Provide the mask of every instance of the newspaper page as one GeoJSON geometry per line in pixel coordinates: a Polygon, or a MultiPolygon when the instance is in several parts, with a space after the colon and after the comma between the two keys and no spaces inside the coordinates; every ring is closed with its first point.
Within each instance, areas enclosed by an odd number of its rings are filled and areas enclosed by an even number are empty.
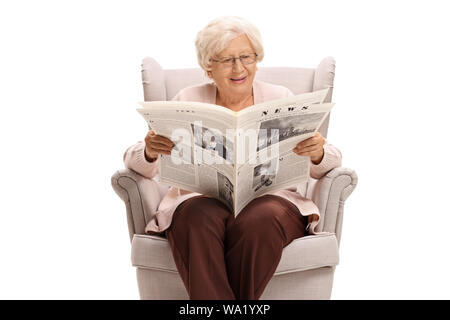
{"type": "Polygon", "coordinates": [[[170,155],[160,155],[159,168],[160,182],[186,190],[212,196],[223,202],[236,216],[251,200],[266,193],[294,186],[308,180],[309,174],[310,158],[296,155],[292,150],[298,143],[314,135],[332,108],[333,103],[323,103],[329,89],[325,89],[290,97],[271,101],[255,105],[237,112],[218,105],[197,102],[167,101],[143,102],[137,110],[147,122],[150,128],[158,134],[170,139],[176,144],[170,155]]]}
{"type": "Polygon", "coordinates": [[[259,106],[247,114],[248,121],[239,125],[242,134],[257,132],[256,136],[251,139],[237,139],[237,155],[244,160],[238,162],[236,183],[238,191],[235,212],[236,216],[253,199],[266,193],[306,183],[309,177],[310,165],[310,157],[296,155],[292,150],[298,143],[315,135],[333,106],[333,103],[298,103],[291,101],[280,102],[259,106]],[[243,147],[242,144],[246,145],[249,147],[243,147]]]}
{"type": "Polygon", "coordinates": [[[170,155],[159,155],[159,172],[160,182],[186,190],[211,196],[224,202],[231,211],[234,207],[235,197],[235,140],[233,136],[227,136],[226,132],[230,133],[232,128],[236,127],[237,119],[235,112],[223,107],[206,103],[174,101],[157,101],[140,103],[144,107],[137,110],[147,122],[150,129],[154,130],[156,134],[164,136],[172,140],[175,145],[170,155]]]}

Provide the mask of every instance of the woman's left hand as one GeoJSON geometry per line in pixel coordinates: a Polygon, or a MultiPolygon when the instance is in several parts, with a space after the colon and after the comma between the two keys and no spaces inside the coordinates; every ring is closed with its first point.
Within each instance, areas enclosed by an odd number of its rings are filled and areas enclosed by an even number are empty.
{"type": "Polygon", "coordinates": [[[324,155],[324,151],[323,146],[325,143],[325,139],[318,131],[314,136],[307,139],[297,144],[293,151],[295,153],[300,156],[310,156],[311,161],[315,164],[319,164],[322,160],[324,155]]]}

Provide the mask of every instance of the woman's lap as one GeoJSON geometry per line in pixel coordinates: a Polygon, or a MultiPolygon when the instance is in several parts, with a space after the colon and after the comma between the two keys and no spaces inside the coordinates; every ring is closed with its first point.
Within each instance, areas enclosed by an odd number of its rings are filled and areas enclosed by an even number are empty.
{"type": "MultiPolygon", "coordinates": [[[[178,205],[173,215],[172,223],[168,230],[174,229],[195,228],[200,228],[204,227],[206,223],[223,230],[222,225],[225,224],[225,229],[238,228],[241,232],[245,232],[249,230],[257,230],[264,231],[264,224],[267,227],[273,226],[278,227],[282,230],[284,234],[290,234],[290,237],[295,236],[299,237],[304,236],[306,232],[307,218],[301,215],[297,207],[291,202],[281,197],[274,195],[264,195],[253,200],[235,217],[221,201],[208,196],[201,195],[190,198],[178,205]]],[[[285,239],[288,243],[293,240],[285,239]]]]}

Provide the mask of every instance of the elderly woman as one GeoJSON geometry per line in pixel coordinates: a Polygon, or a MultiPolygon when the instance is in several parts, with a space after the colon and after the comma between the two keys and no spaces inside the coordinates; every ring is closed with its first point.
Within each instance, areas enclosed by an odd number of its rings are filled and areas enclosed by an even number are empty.
{"type": "MultiPolygon", "coordinates": [[[[280,260],[283,248],[295,239],[305,236],[309,232],[315,233],[315,227],[318,223],[319,211],[312,201],[303,197],[292,188],[262,195],[249,203],[236,218],[223,203],[214,198],[171,187],[159,206],[157,213],[146,227],[146,233],[167,236],[177,268],[191,299],[259,299],[275,271],[280,260]]],[[[254,80],[258,63],[263,59],[264,53],[259,32],[252,24],[238,17],[222,17],[211,22],[197,34],[196,45],[198,62],[212,82],[184,88],[172,100],[207,102],[237,111],[265,101],[292,96],[292,92],[287,88],[254,80]]],[[[128,148],[124,156],[125,166],[149,178],[153,178],[158,172],[158,155],[171,153],[174,142],[149,130],[144,140],[128,148]]],[[[315,178],[319,178],[332,169],[341,165],[341,153],[327,142],[318,132],[316,135],[298,144],[293,151],[300,156],[309,156],[312,163],[310,175],[315,178]]]]}

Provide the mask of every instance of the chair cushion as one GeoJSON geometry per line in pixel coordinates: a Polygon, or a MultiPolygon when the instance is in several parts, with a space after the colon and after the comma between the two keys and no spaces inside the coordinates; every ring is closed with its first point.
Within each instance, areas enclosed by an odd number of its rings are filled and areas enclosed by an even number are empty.
{"type": "MultiPolygon", "coordinates": [[[[330,267],[335,266],[339,263],[338,250],[338,244],[335,234],[330,233],[328,234],[312,235],[296,239],[283,249],[281,260],[275,272],[275,275],[295,272],[324,267],[330,267]]],[[[166,238],[158,236],[135,234],[132,241],[132,255],[131,257],[133,266],[140,268],[157,270],[169,272],[178,272],[174,262],[170,246],[166,238]]]]}
{"type": "Polygon", "coordinates": [[[162,68],[156,60],[150,57],[148,57],[143,59],[141,66],[142,68],[142,79],[144,91],[144,97],[145,101],[157,101],[166,100],[166,90],[164,72],[162,68]]]}
{"type": "Polygon", "coordinates": [[[315,73],[315,69],[311,68],[304,68],[282,67],[260,67],[254,78],[257,80],[283,86],[291,90],[295,95],[313,91],[313,85],[315,73]]]}

